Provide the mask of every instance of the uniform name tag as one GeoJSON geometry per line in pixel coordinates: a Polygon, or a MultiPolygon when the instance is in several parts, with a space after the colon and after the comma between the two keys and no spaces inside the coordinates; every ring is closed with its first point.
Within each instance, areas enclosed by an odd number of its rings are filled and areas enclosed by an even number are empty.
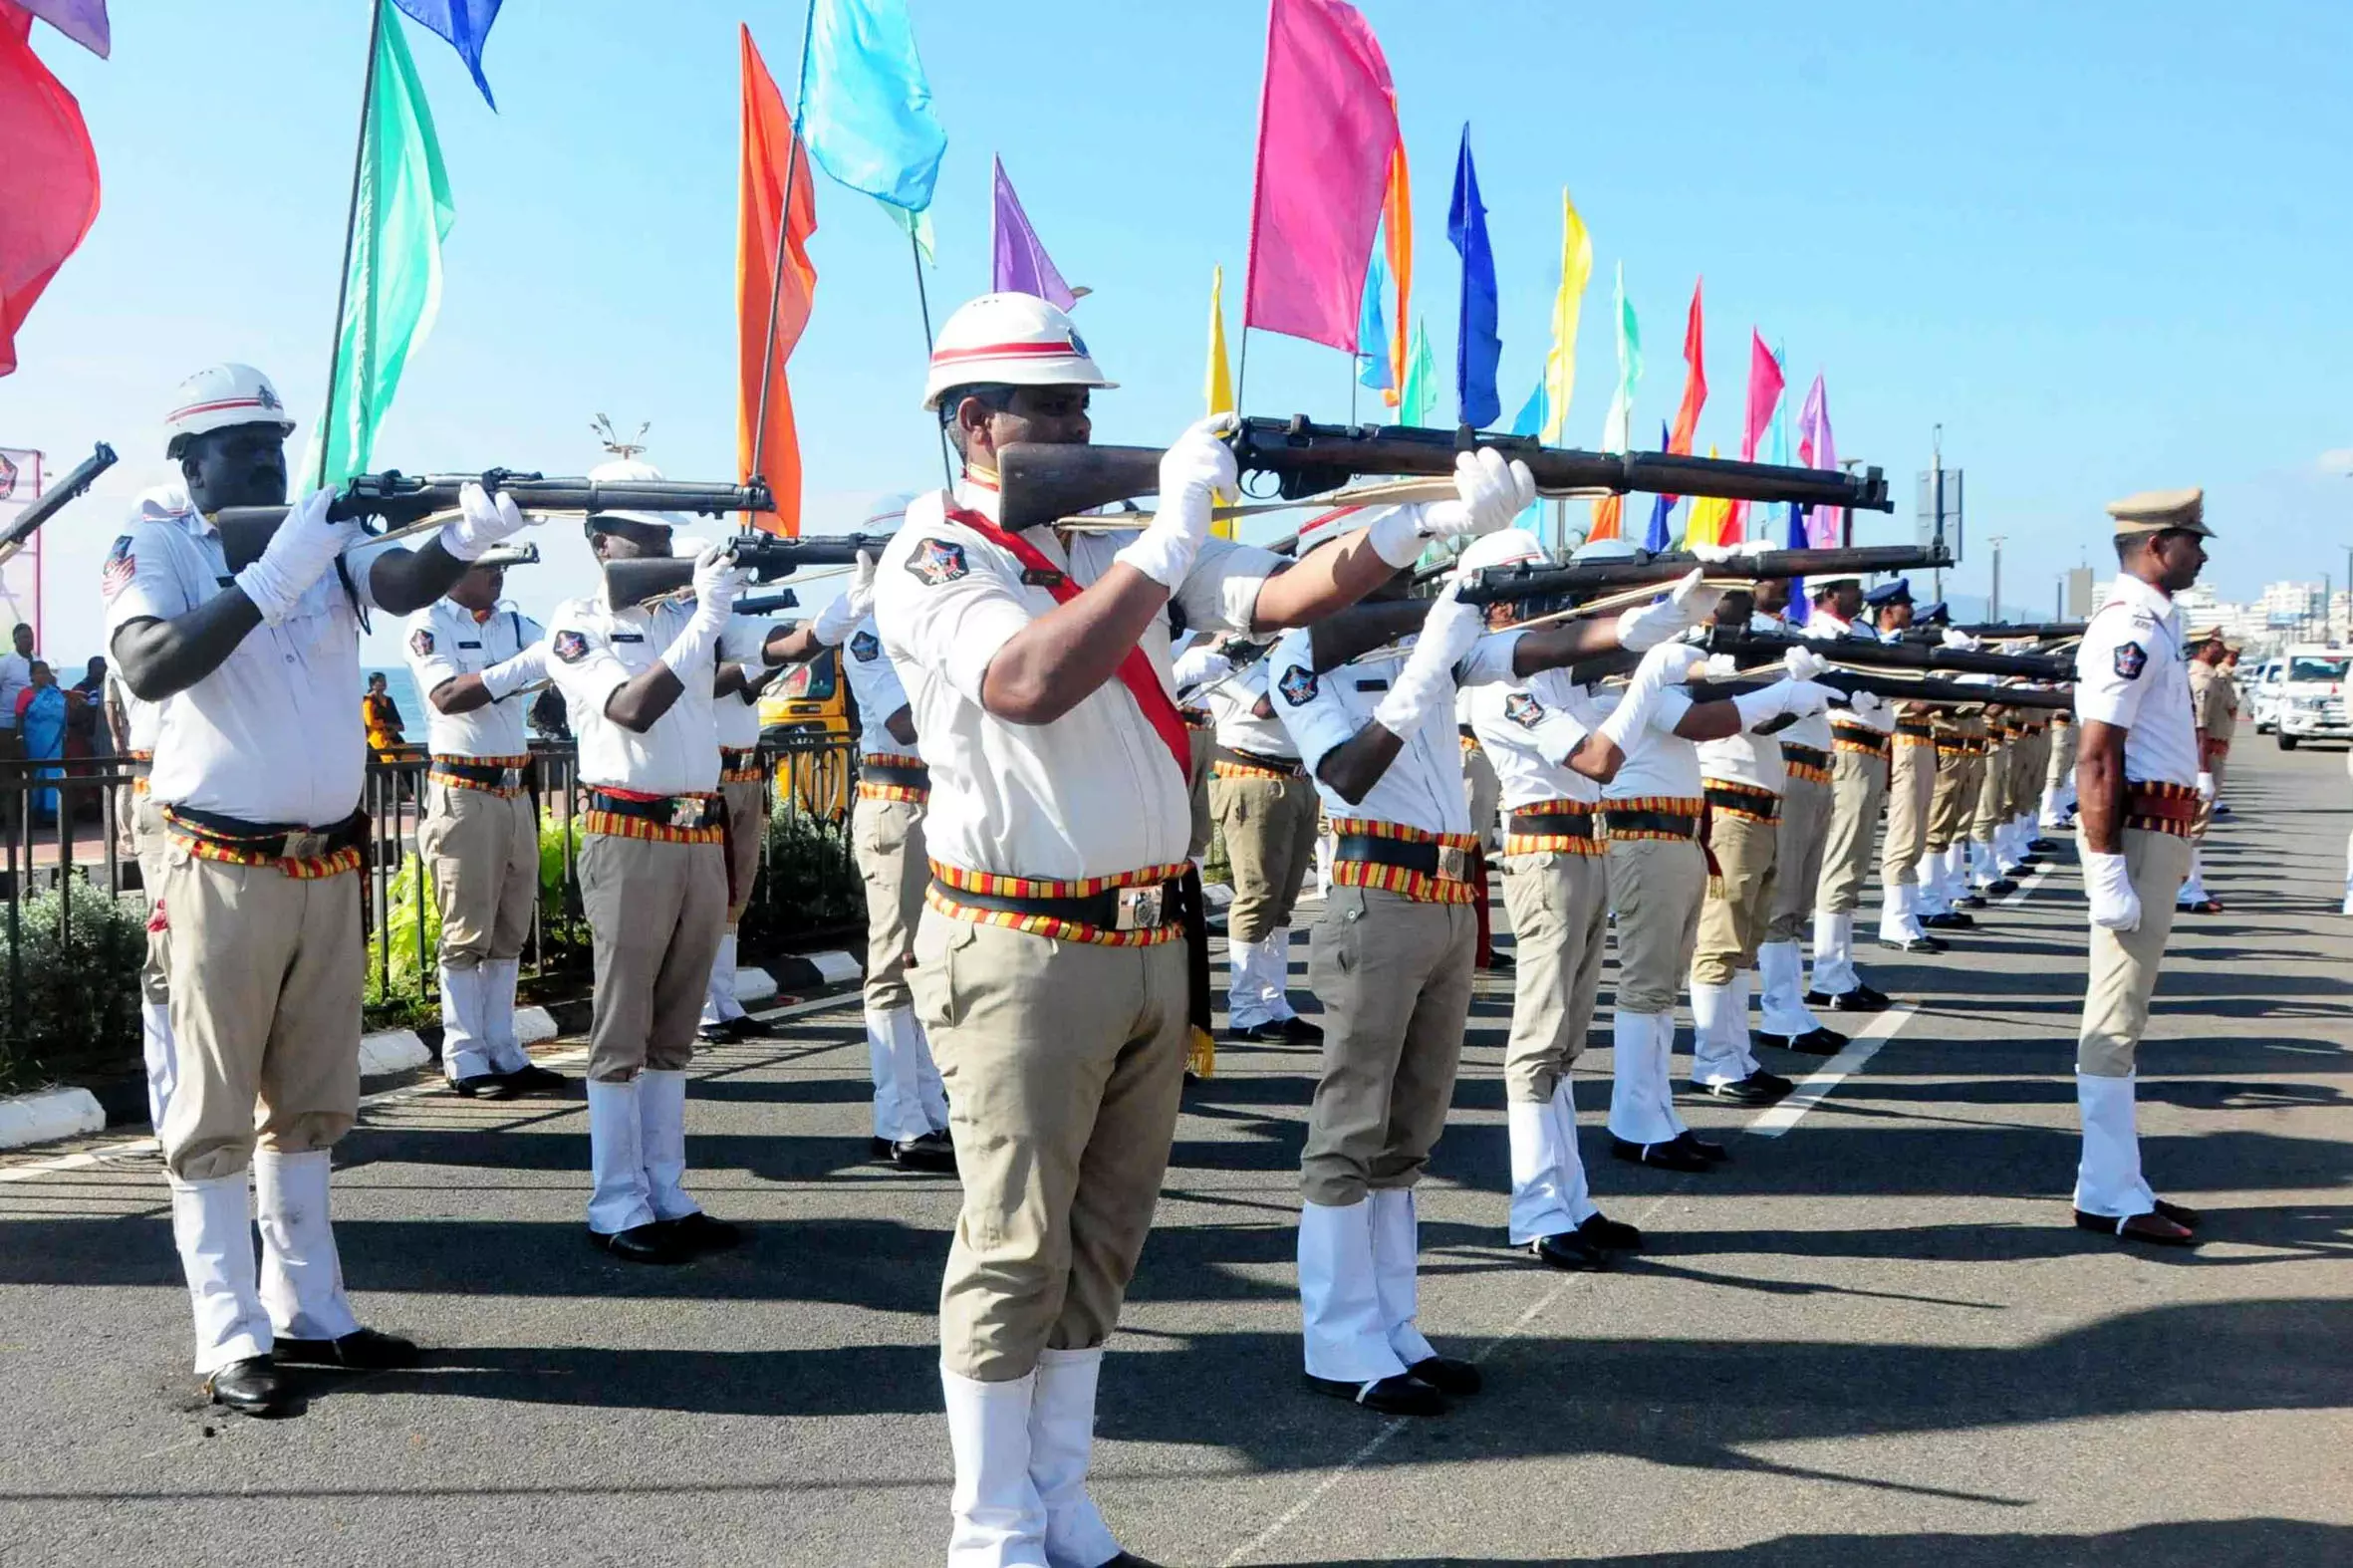
{"type": "Polygon", "coordinates": [[[642,644],[646,642],[645,634],[633,632],[616,631],[611,636],[611,641],[618,644],[642,644]]]}
{"type": "Polygon", "coordinates": [[[1376,691],[1386,691],[1389,687],[1389,681],[1385,679],[1374,678],[1358,679],[1355,683],[1355,687],[1359,692],[1376,691]]]}
{"type": "Polygon", "coordinates": [[[1022,585],[1052,589],[1062,586],[1066,578],[1060,571],[1048,568],[1025,568],[1021,575],[1022,585]]]}
{"type": "Polygon", "coordinates": [[[470,650],[477,651],[481,649],[482,645],[478,641],[474,642],[461,642],[456,645],[461,650],[470,650]]]}

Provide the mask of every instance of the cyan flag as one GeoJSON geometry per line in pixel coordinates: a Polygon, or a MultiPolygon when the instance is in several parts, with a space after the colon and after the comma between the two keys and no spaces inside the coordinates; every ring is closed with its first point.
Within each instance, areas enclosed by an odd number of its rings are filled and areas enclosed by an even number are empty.
{"type": "Polygon", "coordinates": [[[1382,297],[1387,287],[1387,273],[1381,256],[1377,250],[1371,258],[1361,309],[1356,353],[1360,363],[1359,386],[1375,390],[1389,390],[1393,385],[1389,364],[1389,340],[1382,309],[1382,297]]]}
{"type": "Polygon", "coordinates": [[[487,103],[496,112],[496,104],[480,63],[487,36],[498,14],[503,0],[394,0],[399,9],[415,21],[443,37],[459,52],[487,103]]]}
{"type": "Polygon", "coordinates": [[[811,22],[810,54],[804,68],[803,137],[813,160],[837,181],[910,212],[928,208],[947,137],[935,115],[905,0],[817,0],[811,22]]]}
{"type": "Polygon", "coordinates": [[[1460,422],[1484,429],[1501,416],[1496,375],[1499,363],[1498,296],[1492,254],[1465,123],[1449,209],[1447,237],[1462,259],[1462,279],[1457,350],[1457,390],[1460,422]]]}
{"type": "MultiPolygon", "coordinates": [[[[1540,375],[1538,382],[1514,419],[1509,432],[1515,435],[1536,436],[1541,434],[1547,411],[1547,377],[1540,375]]],[[[1543,501],[1539,499],[1530,504],[1515,520],[1514,525],[1540,534],[1543,501]]]]}

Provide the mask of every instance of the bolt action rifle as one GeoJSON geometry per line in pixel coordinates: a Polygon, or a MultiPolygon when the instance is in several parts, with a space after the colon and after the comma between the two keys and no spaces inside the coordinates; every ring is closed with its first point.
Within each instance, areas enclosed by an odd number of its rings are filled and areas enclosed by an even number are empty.
{"type": "Polygon", "coordinates": [[[0,535],[0,565],[13,558],[48,520],[67,505],[84,494],[98,478],[118,461],[117,453],[107,442],[97,442],[93,454],[26,507],[0,535]]]}
{"type": "Polygon", "coordinates": [[[1464,603],[1478,605],[1673,584],[1699,567],[1711,578],[1759,580],[1827,575],[1937,569],[1953,565],[1949,555],[1940,549],[1908,546],[1882,546],[1845,549],[1770,550],[1707,563],[1689,553],[1667,552],[1643,560],[1599,561],[1561,565],[1525,563],[1477,569],[1463,575],[1457,597],[1464,603]]]}

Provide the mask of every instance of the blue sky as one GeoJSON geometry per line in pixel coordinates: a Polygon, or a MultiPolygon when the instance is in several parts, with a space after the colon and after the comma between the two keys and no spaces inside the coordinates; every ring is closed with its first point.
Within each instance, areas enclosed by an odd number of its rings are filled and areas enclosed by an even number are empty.
{"type": "MultiPolygon", "coordinates": [[[[1569,185],[1595,239],[1570,438],[1596,445],[1613,378],[1608,279],[1622,260],[1647,343],[1636,429],[1653,433],[1680,395],[1682,312],[1704,272],[1712,393],[1699,440],[1737,447],[1750,324],[1787,347],[1794,392],[1826,371],[1841,451],[1887,467],[1904,510],[1864,524],[1863,540],[1909,538],[1912,472],[1926,464],[1932,425],[1968,478],[1973,547],[1953,588],[1983,592],[1987,533],[2005,533],[2005,598],[2045,607],[2056,572],[2106,553],[2101,502],[2135,488],[2204,483],[2220,540],[2210,581],[2228,597],[2284,576],[2342,575],[2353,524],[2352,331],[2341,285],[2353,233],[2339,190],[2353,111],[2353,6],[2028,3],[1597,6],[1558,0],[1363,0],[1395,73],[1417,184],[1417,307],[1450,368],[1458,271],[1443,226],[1455,140],[1468,118],[1500,272],[1506,416],[1537,377],[1557,269],[1559,189],[1569,185]]],[[[732,459],[737,20],[748,20],[780,82],[797,70],[799,4],[507,0],[486,55],[501,114],[484,107],[452,51],[410,28],[444,139],[457,208],[442,312],[383,435],[379,463],[415,470],[506,465],[578,472],[597,458],[590,416],[653,422],[650,457],[677,476],[723,477],[732,459]]],[[[104,435],[127,457],[101,497],[64,515],[51,542],[48,642],[63,654],[97,647],[97,569],[129,492],[162,475],[157,417],[183,375],[225,357],[267,369],[300,418],[318,406],[326,365],[368,11],[366,0],[119,4],[111,63],[36,28],[39,49],[85,106],[107,181],[99,224],[20,334],[21,371],[0,382],[0,444],[43,446],[67,464],[104,435]]],[[[985,288],[988,157],[1000,152],[1061,271],[1096,290],[1078,318],[1120,390],[1097,400],[1100,439],[1160,441],[1198,412],[1210,267],[1227,267],[1229,320],[1237,326],[1265,11],[1263,0],[1036,0],[1017,11],[912,0],[949,145],[938,194],[934,314],[985,288]]],[[[845,518],[873,493],[936,481],[936,443],[918,402],[924,351],[906,241],[869,199],[821,181],[817,314],[792,366],[814,518],[845,518]]],[[[1245,411],[1345,417],[1348,363],[1329,349],[1253,334],[1245,411]]],[[[543,541],[562,564],[514,580],[527,609],[585,583],[585,548],[568,528],[543,541]]]]}

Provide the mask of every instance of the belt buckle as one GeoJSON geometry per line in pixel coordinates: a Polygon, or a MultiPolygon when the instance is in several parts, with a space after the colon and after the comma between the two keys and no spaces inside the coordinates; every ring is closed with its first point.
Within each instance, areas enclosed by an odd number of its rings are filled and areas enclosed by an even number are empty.
{"type": "Polygon", "coordinates": [[[290,861],[312,860],[323,857],[326,853],[328,838],[327,834],[311,831],[289,832],[284,838],[281,858],[290,861]]]}
{"type": "Polygon", "coordinates": [[[703,801],[694,797],[675,797],[670,802],[670,826],[675,829],[688,830],[700,828],[703,824],[703,801]]]}
{"type": "Polygon", "coordinates": [[[521,768],[509,766],[502,770],[500,787],[507,790],[515,790],[521,788],[521,768]]]}
{"type": "Polygon", "coordinates": [[[1115,930],[1158,929],[1164,922],[1164,890],[1161,885],[1120,888],[1117,892],[1115,930]]]}
{"type": "Polygon", "coordinates": [[[1468,881],[1469,861],[1469,851],[1457,846],[1440,845],[1438,849],[1438,876],[1442,880],[1459,883],[1468,881]]]}

